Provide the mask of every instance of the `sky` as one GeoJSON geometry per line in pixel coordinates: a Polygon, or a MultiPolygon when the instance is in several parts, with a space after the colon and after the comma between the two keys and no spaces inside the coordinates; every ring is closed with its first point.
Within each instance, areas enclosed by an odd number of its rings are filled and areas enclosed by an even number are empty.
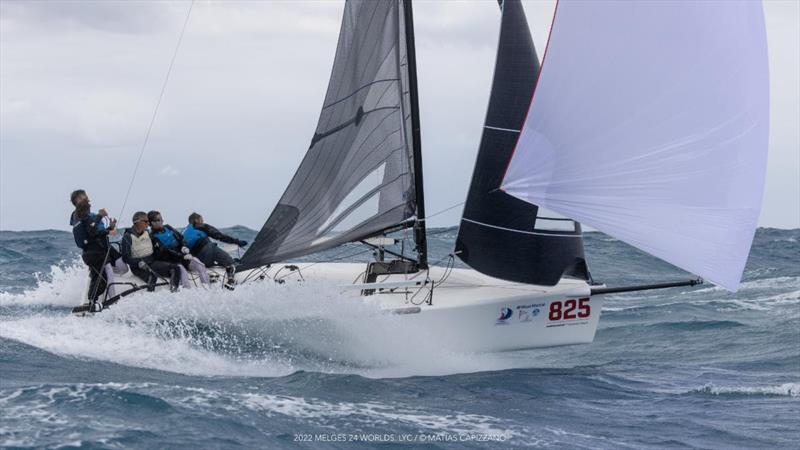
{"type": "MultiPolygon", "coordinates": [[[[124,211],[126,193],[190,3],[186,1],[0,1],[0,230],[68,229],[69,193],[75,188],[86,188],[95,208],[104,207],[126,227],[134,211],[160,209],[168,223],[183,227],[189,212],[198,211],[214,226],[244,225],[258,230],[277,202],[309,145],[327,86],[344,2],[334,1],[196,1],[124,211]]],[[[429,216],[465,200],[484,120],[494,64],[500,17],[496,2],[488,1],[418,1],[414,2],[426,208],[429,216]]],[[[765,1],[770,66],[771,112],[769,160],[760,227],[800,228],[800,2],[793,0],[765,1]]],[[[546,43],[556,1],[523,1],[540,57],[546,43]]],[[[457,225],[460,206],[431,218],[429,226],[457,225]]]]}

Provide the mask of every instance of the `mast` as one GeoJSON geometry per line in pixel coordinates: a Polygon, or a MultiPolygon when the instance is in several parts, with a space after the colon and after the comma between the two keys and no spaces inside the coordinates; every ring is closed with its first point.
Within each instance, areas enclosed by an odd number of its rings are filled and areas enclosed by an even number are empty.
{"type": "Polygon", "coordinates": [[[414,165],[414,176],[416,203],[416,221],[414,227],[414,239],[418,254],[418,267],[425,270],[428,266],[424,197],[422,162],[418,97],[416,63],[413,18],[411,0],[403,0],[403,4],[409,83],[409,96],[411,111],[413,157],[414,165]]]}

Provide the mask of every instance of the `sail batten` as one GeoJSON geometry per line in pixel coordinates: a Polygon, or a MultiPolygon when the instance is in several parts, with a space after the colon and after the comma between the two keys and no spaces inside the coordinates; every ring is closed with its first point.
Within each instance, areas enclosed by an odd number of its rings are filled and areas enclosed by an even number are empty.
{"type": "Polygon", "coordinates": [[[319,120],[304,158],[286,190],[249,249],[242,257],[239,271],[315,252],[374,235],[388,229],[404,226],[419,212],[418,197],[415,188],[416,180],[414,140],[409,123],[414,113],[409,100],[408,45],[406,34],[404,3],[395,0],[349,0],[345,5],[337,48],[327,93],[322,104],[319,120]]]}
{"type": "Polygon", "coordinates": [[[502,189],[513,197],[546,207],[583,223],[735,292],[742,276],[759,215],[764,182],[768,140],[769,93],[766,36],[761,2],[694,2],[668,1],[642,4],[601,0],[590,2],[560,2],[548,46],[548,56],[516,150],[504,178],[502,189]],[[592,29],[593,39],[584,39],[585,29],[592,29]]]}

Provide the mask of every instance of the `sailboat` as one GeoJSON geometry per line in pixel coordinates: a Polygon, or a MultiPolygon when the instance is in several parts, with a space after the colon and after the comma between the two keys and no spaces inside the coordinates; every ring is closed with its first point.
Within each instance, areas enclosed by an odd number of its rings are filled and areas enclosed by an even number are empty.
{"type": "Polygon", "coordinates": [[[725,4],[682,2],[635,4],[628,2],[559,2],[541,66],[520,0],[500,0],[501,26],[491,94],[475,166],[451,259],[457,257],[470,268],[433,265],[428,259],[413,14],[410,0],[346,1],[333,68],[319,119],[306,154],[289,185],[237,267],[238,284],[316,280],[354,292],[387,313],[398,314],[450,348],[471,351],[499,351],[593,342],[602,308],[602,294],[698,284],[700,279],[641,286],[608,287],[593,280],[583,251],[582,222],[729,289],[738,287],[756,226],[763,189],[768,129],[768,87],[764,22],[760,4],[752,2],[725,4]],[[375,260],[366,264],[330,262],[299,264],[292,260],[349,243],[359,243],[374,251],[375,260]],[[398,234],[412,234],[412,247],[407,249],[398,234]]]}

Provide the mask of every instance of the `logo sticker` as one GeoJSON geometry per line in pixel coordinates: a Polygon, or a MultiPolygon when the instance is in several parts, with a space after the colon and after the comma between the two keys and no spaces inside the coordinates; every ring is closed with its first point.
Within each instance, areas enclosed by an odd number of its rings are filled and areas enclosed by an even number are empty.
{"type": "Polygon", "coordinates": [[[531,322],[535,317],[539,316],[542,307],[544,307],[544,303],[539,304],[535,304],[521,305],[516,307],[519,322],[531,322]]]}
{"type": "Polygon", "coordinates": [[[511,308],[505,307],[507,308],[502,308],[500,312],[500,316],[496,319],[496,324],[506,324],[509,319],[513,316],[513,311],[511,308]]]}

